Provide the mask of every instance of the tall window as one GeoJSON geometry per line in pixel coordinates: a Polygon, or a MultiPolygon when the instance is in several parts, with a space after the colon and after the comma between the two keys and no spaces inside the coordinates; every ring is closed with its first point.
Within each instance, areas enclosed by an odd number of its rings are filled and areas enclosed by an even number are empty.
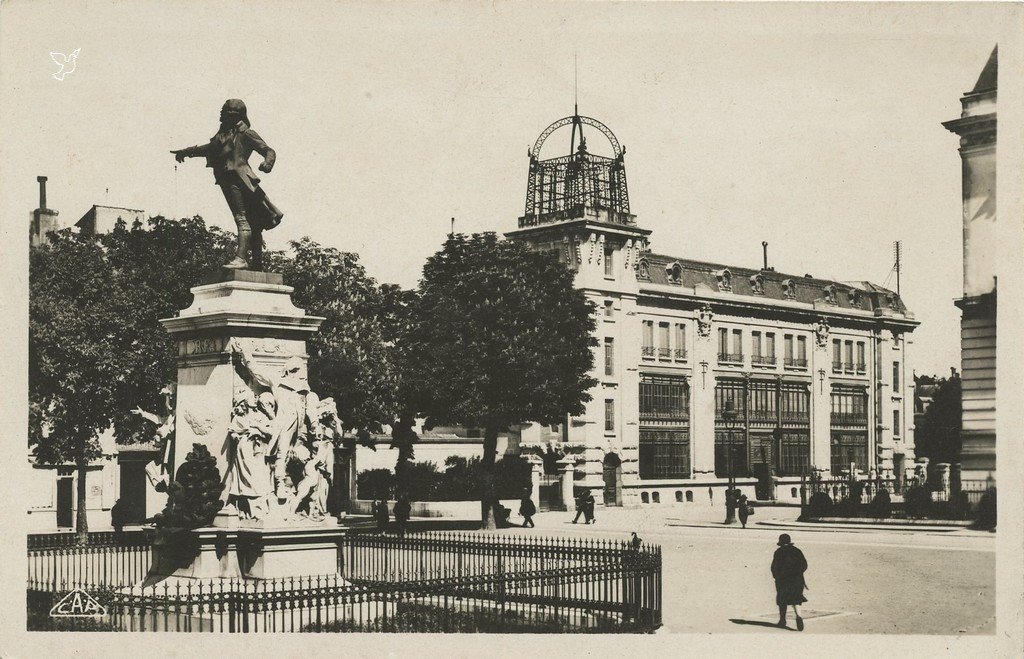
{"type": "Polygon", "coordinates": [[[719,361],[727,361],[729,353],[728,344],[728,330],[725,328],[718,328],[718,349],[719,361]]]}
{"type": "Polygon", "coordinates": [[[611,246],[606,246],[604,252],[604,276],[607,278],[614,278],[614,250],[611,246]]]}
{"type": "Polygon", "coordinates": [[[732,332],[732,361],[743,362],[742,331],[743,330],[734,329],[732,332]]]}
{"type": "Polygon", "coordinates": [[[653,357],[654,353],[654,342],[653,321],[649,320],[644,320],[642,323],[642,356],[645,358],[653,357]]]}
{"type": "Polygon", "coordinates": [[[658,355],[659,359],[669,359],[671,355],[669,342],[670,338],[668,322],[660,322],[658,328],[658,355]]]}
{"type": "Polygon", "coordinates": [[[784,431],[780,440],[779,453],[779,467],[780,475],[789,476],[795,476],[809,473],[810,467],[810,448],[809,435],[807,431],[784,431]]]}
{"type": "Polygon", "coordinates": [[[752,357],[755,362],[759,362],[762,355],[762,351],[761,332],[757,331],[753,331],[751,334],[752,350],[752,357]]]}
{"type": "Polygon", "coordinates": [[[866,356],[865,343],[862,341],[857,342],[857,356],[856,369],[858,373],[864,373],[866,370],[866,356]]]}
{"type": "Polygon", "coordinates": [[[900,410],[894,408],[893,413],[893,433],[894,437],[898,437],[902,434],[901,430],[900,415],[900,410]]]}
{"type": "Polygon", "coordinates": [[[749,413],[752,421],[776,421],[778,417],[776,390],[776,382],[772,381],[752,380],[750,384],[749,403],[749,413]]]}
{"type": "Polygon", "coordinates": [[[900,364],[898,361],[894,361],[892,367],[892,393],[896,394],[900,393],[900,364]]]}
{"type": "Polygon", "coordinates": [[[686,421],[689,417],[689,390],[685,378],[674,376],[642,375],[640,385],[640,420],[677,421],[686,421]]]}
{"type": "Polygon", "coordinates": [[[844,364],[845,370],[849,372],[853,372],[854,366],[853,341],[845,341],[845,356],[846,356],[844,364]]]}
{"type": "Polygon", "coordinates": [[[784,337],[784,364],[787,366],[794,366],[794,337],[790,334],[786,334],[784,337]]]}
{"type": "Polygon", "coordinates": [[[774,364],[776,361],[776,345],[775,341],[776,337],[774,333],[766,333],[765,338],[765,356],[770,364],[774,364]]]}
{"type": "Polygon", "coordinates": [[[614,313],[613,302],[612,300],[604,300],[604,317],[613,317],[614,313]]]}
{"type": "Polygon", "coordinates": [[[780,418],[783,423],[789,422],[803,424],[809,422],[810,393],[806,383],[782,383],[780,395],[780,418]]]}
{"type": "Polygon", "coordinates": [[[690,453],[688,432],[684,430],[669,430],[641,429],[639,439],[639,478],[647,479],[690,478],[690,453]]]}
{"type": "Polygon", "coordinates": [[[615,428],[614,399],[605,399],[605,432],[614,432],[615,428]]]}
{"type": "Polygon", "coordinates": [[[744,380],[721,379],[715,386],[715,411],[716,419],[726,420],[725,412],[730,409],[734,412],[736,420],[743,420],[746,392],[744,380]]]}
{"type": "Polygon", "coordinates": [[[797,364],[798,366],[807,367],[807,339],[803,336],[799,336],[797,339],[797,353],[796,358],[799,360],[797,364]]]}
{"type": "Polygon", "coordinates": [[[833,339],[833,372],[841,372],[842,368],[842,342],[838,339],[833,339]]]}
{"type": "Polygon", "coordinates": [[[686,325],[682,323],[677,323],[675,326],[675,344],[674,355],[677,360],[685,360],[687,356],[686,347],[686,325]]]}
{"type": "Polygon", "coordinates": [[[745,476],[749,474],[748,458],[743,429],[715,429],[715,475],[719,477],[727,477],[731,475],[745,476]]]}
{"type": "Polygon", "coordinates": [[[609,376],[614,375],[614,342],[613,338],[605,338],[604,343],[605,369],[605,375],[609,376]]]}
{"type": "Polygon", "coordinates": [[[868,420],[867,407],[867,394],[862,390],[850,388],[835,387],[831,395],[831,424],[836,425],[854,425],[865,426],[868,420]]]}
{"type": "Polygon", "coordinates": [[[831,429],[831,469],[834,475],[849,471],[852,462],[856,470],[867,471],[870,467],[868,461],[868,447],[866,430],[843,430],[831,429]]]}

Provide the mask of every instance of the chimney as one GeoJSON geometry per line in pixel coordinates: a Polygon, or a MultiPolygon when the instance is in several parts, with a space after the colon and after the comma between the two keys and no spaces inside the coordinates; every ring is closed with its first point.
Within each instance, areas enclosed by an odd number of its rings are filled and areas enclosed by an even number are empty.
{"type": "Polygon", "coordinates": [[[39,210],[47,210],[46,201],[46,186],[47,176],[37,176],[37,180],[39,184],[39,210]]]}
{"type": "Polygon", "coordinates": [[[767,251],[768,241],[762,241],[763,255],[763,270],[768,271],[768,262],[767,251]]]}

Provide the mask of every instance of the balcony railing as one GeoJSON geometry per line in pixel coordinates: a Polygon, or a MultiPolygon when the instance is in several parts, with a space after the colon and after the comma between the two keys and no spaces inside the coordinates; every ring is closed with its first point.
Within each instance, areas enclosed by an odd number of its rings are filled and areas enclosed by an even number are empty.
{"type": "Polygon", "coordinates": [[[670,359],[671,353],[671,349],[664,347],[660,347],[662,348],[658,348],[658,356],[660,360],[666,360],[670,359]]]}
{"type": "Polygon", "coordinates": [[[732,363],[743,364],[743,353],[718,353],[718,363],[732,363]]]}
{"type": "Polygon", "coordinates": [[[785,358],[784,362],[784,366],[788,368],[807,369],[807,362],[806,358],[785,358]]]}
{"type": "Polygon", "coordinates": [[[752,364],[767,365],[772,366],[776,364],[776,356],[768,356],[758,355],[754,354],[756,355],[752,355],[751,360],[752,364]]]}
{"type": "Polygon", "coordinates": [[[854,363],[852,362],[845,362],[844,364],[844,368],[845,372],[849,373],[853,373],[854,371],[854,363]]]}
{"type": "Polygon", "coordinates": [[[642,346],[642,358],[653,358],[654,354],[654,348],[651,346],[642,346]]]}
{"type": "Polygon", "coordinates": [[[867,413],[839,413],[833,412],[831,415],[831,423],[835,425],[867,425],[867,413]]]}
{"type": "Polygon", "coordinates": [[[834,372],[842,372],[842,362],[840,361],[833,361],[832,366],[833,373],[834,372]]]}
{"type": "Polygon", "coordinates": [[[680,361],[685,361],[687,358],[687,351],[684,349],[675,349],[674,354],[675,360],[680,361]]]}
{"type": "Polygon", "coordinates": [[[866,370],[866,365],[863,363],[858,363],[856,366],[856,373],[859,374],[865,374],[866,370]]]}

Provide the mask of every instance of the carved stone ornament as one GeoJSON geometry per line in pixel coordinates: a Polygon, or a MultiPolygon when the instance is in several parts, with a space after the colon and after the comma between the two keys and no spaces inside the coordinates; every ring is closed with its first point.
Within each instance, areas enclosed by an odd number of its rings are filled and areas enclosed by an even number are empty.
{"type": "Polygon", "coordinates": [[[758,295],[764,295],[764,277],[759,273],[753,275],[749,278],[750,286],[753,294],[758,295]]]}
{"type": "Polygon", "coordinates": [[[796,297],[795,290],[795,284],[794,279],[788,278],[782,281],[783,294],[784,298],[789,299],[793,299],[796,297]]]}
{"type": "Polygon", "coordinates": [[[713,318],[714,315],[710,305],[706,303],[699,308],[697,319],[697,323],[698,335],[705,338],[710,337],[711,333],[713,318]]]}
{"type": "Polygon", "coordinates": [[[827,319],[821,318],[818,322],[815,332],[816,343],[819,348],[826,348],[828,345],[830,329],[827,319]]]}
{"type": "Polygon", "coordinates": [[[724,292],[732,292],[731,279],[731,272],[727,269],[723,269],[715,272],[719,291],[724,292]]]}
{"type": "Polygon", "coordinates": [[[647,259],[641,258],[638,262],[637,267],[638,277],[642,279],[650,280],[650,275],[649,264],[647,259]]]}
{"type": "Polygon", "coordinates": [[[677,261],[669,264],[665,266],[666,276],[670,283],[678,284],[681,283],[681,273],[682,269],[680,264],[677,261]]]}
{"type": "Polygon", "coordinates": [[[198,414],[186,409],[183,416],[186,422],[196,435],[203,436],[208,435],[214,424],[213,420],[206,417],[202,417],[198,414]]]}
{"type": "Polygon", "coordinates": [[[834,284],[830,284],[823,288],[824,298],[826,303],[834,306],[838,304],[838,295],[836,286],[834,284]]]}
{"type": "Polygon", "coordinates": [[[575,253],[576,259],[576,263],[578,264],[582,263],[582,255],[581,240],[578,235],[573,237],[573,250],[575,253]]]}

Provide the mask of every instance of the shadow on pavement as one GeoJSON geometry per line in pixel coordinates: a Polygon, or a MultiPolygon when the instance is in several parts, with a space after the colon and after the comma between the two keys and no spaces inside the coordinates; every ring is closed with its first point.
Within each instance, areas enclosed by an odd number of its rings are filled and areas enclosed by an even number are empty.
{"type": "Polygon", "coordinates": [[[730,619],[730,622],[735,624],[746,625],[759,626],[778,629],[785,629],[789,631],[794,631],[787,626],[785,627],[780,627],[775,623],[764,621],[738,619],[730,619]]]}

